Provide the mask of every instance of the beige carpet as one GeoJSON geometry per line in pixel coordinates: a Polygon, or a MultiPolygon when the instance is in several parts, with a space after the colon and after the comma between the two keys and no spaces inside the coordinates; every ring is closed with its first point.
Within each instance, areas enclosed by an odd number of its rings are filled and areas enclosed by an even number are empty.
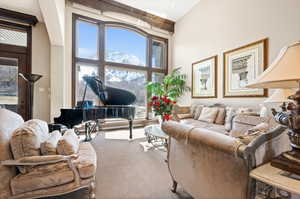
{"type": "MultiPolygon", "coordinates": [[[[105,139],[122,140],[129,140],[129,134],[130,134],[128,129],[121,129],[119,130],[109,131],[105,131],[105,139]]],[[[138,139],[144,138],[146,137],[144,133],[143,129],[139,129],[141,130],[133,130],[132,137],[133,140],[138,139]]]]}
{"type": "MultiPolygon", "coordinates": [[[[117,140],[105,139],[104,134],[100,134],[91,142],[97,152],[98,160],[98,164],[96,180],[96,198],[99,199],[190,199],[192,198],[179,187],[178,192],[175,194],[170,191],[171,183],[171,179],[165,161],[165,153],[155,150],[144,152],[139,143],[146,140],[144,139],[137,139],[130,142],[126,140],[117,140]]],[[[80,191],[60,198],[83,199],[84,191],[80,191]]],[[[134,129],[136,134],[143,133],[143,129],[134,129]]]]}

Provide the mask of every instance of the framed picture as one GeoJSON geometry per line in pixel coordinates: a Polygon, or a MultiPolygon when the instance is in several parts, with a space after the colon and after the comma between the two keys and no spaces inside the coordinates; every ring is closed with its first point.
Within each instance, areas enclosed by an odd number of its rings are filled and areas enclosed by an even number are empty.
{"type": "Polygon", "coordinates": [[[213,56],[203,60],[196,62],[192,64],[192,98],[216,98],[217,96],[217,56],[213,56]]]}
{"type": "Polygon", "coordinates": [[[223,54],[224,68],[224,80],[223,97],[268,97],[267,89],[260,89],[246,88],[246,85],[255,79],[260,74],[266,69],[268,57],[267,56],[267,51],[268,39],[264,39],[258,41],[239,48],[228,51],[223,54]]]}

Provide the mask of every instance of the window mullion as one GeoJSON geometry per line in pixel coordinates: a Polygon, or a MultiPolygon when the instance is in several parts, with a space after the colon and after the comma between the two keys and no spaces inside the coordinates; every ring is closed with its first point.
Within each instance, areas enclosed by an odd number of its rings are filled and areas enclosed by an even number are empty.
{"type": "Polygon", "coordinates": [[[103,23],[99,23],[99,36],[98,34],[99,40],[99,75],[102,80],[105,81],[105,24],[103,23]]]}

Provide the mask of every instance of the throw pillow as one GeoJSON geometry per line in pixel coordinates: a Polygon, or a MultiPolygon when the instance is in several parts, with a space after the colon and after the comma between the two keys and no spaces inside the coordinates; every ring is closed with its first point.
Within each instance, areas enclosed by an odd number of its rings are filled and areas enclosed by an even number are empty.
{"type": "Polygon", "coordinates": [[[210,123],[214,123],[218,113],[219,109],[215,107],[204,107],[201,112],[200,116],[199,116],[198,120],[210,123]]]}
{"type": "Polygon", "coordinates": [[[225,121],[226,112],[225,108],[218,108],[218,110],[219,110],[217,115],[216,118],[215,123],[220,125],[224,125],[225,121]]]}
{"type": "Polygon", "coordinates": [[[201,114],[202,110],[204,107],[204,105],[197,105],[194,113],[194,117],[193,117],[196,121],[198,119],[201,114]]]}
{"type": "Polygon", "coordinates": [[[226,111],[225,122],[225,130],[229,132],[232,128],[232,120],[235,114],[235,110],[231,107],[226,107],[226,111]]]}
{"type": "Polygon", "coordinates": [[[63,155],[71,155],[77,153],[79,148],[79,140],[73,129],[70,129],[66,131],[63,136],[58,142],[57,146],[57,150],[58,154],[63,155]]]}
{"type": "MultiPolygon", "coordinates": [[[[22,124],[22,126],[14,131],[11,138],[10,143],[11,148],[13,156],[15,160],[25,157],[30,156],[37,156],[41,155],[40,150],[40,146],[41,142],[45,141],[49,136],[47,123],[43,121],[35,119],[34,120],[30,120],[22,124]]],[[[31,167],[28,166],[24,167],[20,166],[18,167],[21,173],[24,173],[29,172],[31,167]]]]}
{"type": "Polygon", "coordinates": [[[177,114],[177,115],[180,120],[183,119],[193,118],[192,114],[188,113],[186,114],[177,114]]]}
{"type": "Polygon", "coordinates": [[[42,155],[56,155],[57,153],[57,146],[58,142],[61,138],[62,137],[60,132],[58,130],[51,132],[50,136],[45,142],[41,143],[41,145],[40,147],[42,155]]]}

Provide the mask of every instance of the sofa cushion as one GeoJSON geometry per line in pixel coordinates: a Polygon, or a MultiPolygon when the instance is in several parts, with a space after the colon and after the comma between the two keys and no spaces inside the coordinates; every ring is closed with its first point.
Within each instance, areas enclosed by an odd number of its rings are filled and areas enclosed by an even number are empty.
{"type": "Polygon", "coordinates": [[[62,137],[60,132],[57,130],[51,133],[49,138],[44,142],[41,143],[40,147],[42,155],[53,155],[57,154],[57,146],[58,142],[61,138],[62,137]]]}
{"type": "Polygon", "coordinates": [[[45,189],[65,184],[74,181],[74,175],[73,171],[69,168],[67,163],[65,162],[60,162],[60,163],[45,165],[35,167],[32,171],[25,174],[20,174],[15,177],[11,180],[11,188],[13,195],[15,195],[23,193],[41,189],[45,189]]]}
{"type": "Polygon", "coordinates": [[[215,123],[220,125],[224,125],[225,121],[226,111],[226,109],[222,107],[219,107],[218,110],[219,110],[215,120],[215,123]]]}
{"type": "Polygon", "coordinates": [[[226,134],[227,136],[228,132],[226,130],[224,125],[214,124],[210,124],[205,127],[206,128],[212,131],[224,134],[226,134]]]}
{"type": "Polygon", "coordinates": [[[200,116],[199,116],[198,120],[210,123],[214,123],[215,120],[217,116],[219,109],[216,107],[204,107],[201,112],[200,116]]]}
{"type": "Polygon", "coordinates": [[[179,122],[181,123],[192,126],[197,127],[203,127],[203,128],[209,125],[207,124],[209,123],[193,119],[184,119],[179,122]]]}
{"type": "Polygon", "coordinates": [[[66,131],[63,136],[58,142],[57,146],[57,150],[58,154],[63,155],[69,155],[77,153],[79,148],[79,141],[78,137],[75,133],[73,129],[70,129],[66,131]]]}
{"type": "Polygon", "coordinates": [[[87,142],[82,142],[84,143],[80,143],[78,154],[80,156],[74,162],[78,170],[79,174],[79,176],[83,179],[88,178],[94,176],[96,172],[97,158],[96,153],[91,144],[87,142]]]}
{"type": "MultiPolygon", "coordinates": [[[[14,159],[18,159],[23,157],[32,156],[37,156],[41,155],[40,149],[40,145],[42,141],[43,142],[48,139],[49,135],[48,130],[48,126],[46,122],[40,120],[34,119],[35,120],[30,120],[22,124],[22,126],[15,130],[11,138],[10,143],[10,144],[14,159]]],[[[26,173],[26,167],[20,166],[18,166],[19,169],[21,173],[26,173]]]]}

